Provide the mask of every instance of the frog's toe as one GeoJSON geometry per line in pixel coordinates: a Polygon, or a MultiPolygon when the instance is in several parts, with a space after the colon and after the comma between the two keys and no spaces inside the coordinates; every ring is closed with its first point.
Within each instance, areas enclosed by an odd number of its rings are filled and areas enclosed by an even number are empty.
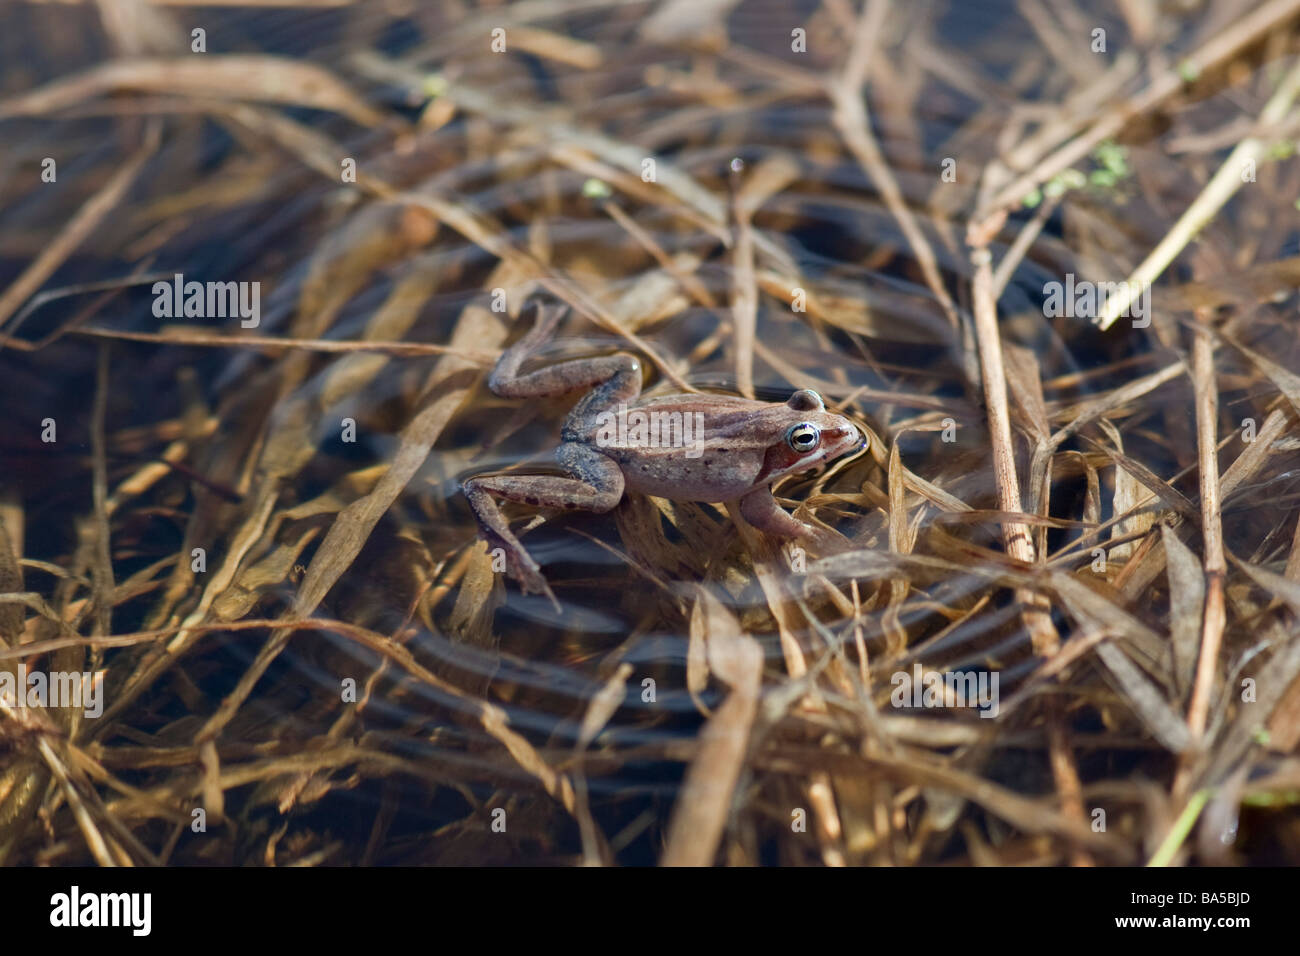
{"type": "Polygon", "coordinates": [[[819,526],[801,522],[804,531],[798,537],[822,557],[846,552],[854,549],[854,543],[837,531],[819,526]]]}
{"type": "Polygon", "coordinates": [[[836,531],[832,531],[819,538],[817,547],[821,554],[827,557],[852,551],[860,546],[836,531]]]}
{"type": "Polygon", "coordinates": [[[548,598],[558,613],[560,605],[549,585],[536,564],[530,561],[528,565],[516,568],[516,577],[520,584],[523,592],[541,594],[548,598]]]}

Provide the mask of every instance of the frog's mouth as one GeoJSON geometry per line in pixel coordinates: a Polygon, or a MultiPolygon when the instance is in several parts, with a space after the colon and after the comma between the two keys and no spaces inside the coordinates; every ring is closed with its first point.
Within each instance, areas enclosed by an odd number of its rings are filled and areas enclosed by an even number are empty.
{"type": "Polygon", "coordinates": [[[865,432],[852,423],[846,421],[845,426],[839,427],[830,436],[824,433],[823,452],[820,463],[826,463],[837,459],[848,453],[857,453],[868,447],[869,439],[865,432]]]}

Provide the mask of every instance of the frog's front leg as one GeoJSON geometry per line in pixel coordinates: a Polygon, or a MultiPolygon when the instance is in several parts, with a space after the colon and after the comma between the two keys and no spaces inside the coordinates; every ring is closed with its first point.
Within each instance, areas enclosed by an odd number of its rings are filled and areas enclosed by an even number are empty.
{"type": "Polygon", "coordinates": [[[623,496],[624,478],[618,464],[595,449],[575,443],[566,443],[557,450],[557,458],[561,466],[574,477],[506,475],[468,479],[462,487],[475,513],[490,549],[501,546],[505,554],[509,571],[520,583],[525,593],[542,593],[548,597],[558,612],[560,605],[540,572],[540,568],[511,531],[494,497],[542,507],[607,512],[615,507],[623,496]]]}
{"type": "Polygon", "coordinates": [[[843,550],[848,546],[847,540],[836,532],[816,527],[800,521],[781,508],[772,495],[770,487],[766,485],[755,489],[741,498],[739,502],[740,513],[749,524],[762,531],[782,539],[795,540],[810,544],[820,552],[827,553],[843,550]]]}

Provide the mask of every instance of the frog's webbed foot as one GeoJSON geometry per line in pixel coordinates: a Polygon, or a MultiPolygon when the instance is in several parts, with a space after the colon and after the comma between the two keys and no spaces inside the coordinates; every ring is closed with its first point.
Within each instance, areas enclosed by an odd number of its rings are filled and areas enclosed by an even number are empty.
{"type": "Polygon", "coordinates": [[[489,386],[493,391],[506,397],[510,397],[510,393],[517,390],[522,379],[518,372],[525,360],[550,339],[564,314],[561,308],[547,309],[539,302],[536,306],[536,317],[533,327],[521,338],[502,353],[490,375],[489,386]]]}
{"type": "Polygon", "coordinates": [[[489,553],[499,548],[504,552],[507,573],[517,581],[525,594],[535,593],[544,595],[559,613],[561,609],[559,602],[543,576],[537,563],[509,529],[499,509],[488,493],[478,485],[479,479],[472,479],[464,484],[465,493],[479,518],[483,538],[487,543],[489,553]]]}
{"type": "Polygon", "coordinates": [[[623,475],[617,463],[595,450],[576,444],[564,444],[556,454],[562,466],[577,477],[507,475],[471,478],[464,483],[463,490],[475,513],[489,548],[501,547],[505,554],[508,573],[518,581],[525,593],[544,593],[559,612],[560,606],[542,574],[538,565],[510,530],[507,522],[496,502],[497,498],[543,507],[600,512],[610,511],[621,500],[624,484],[623,475]]]}
{"type": "Polygon", "coordinates": [[[827,555],[847,550],[851,547],[849,541],[837,532],[807,524],[791,516],[777,503],[768,486],[763,486],[752,491],[739,500],[740,513],[749,524],[762,531],[783,539],[794,540],[810,545],[820,554],[827,555]]]}

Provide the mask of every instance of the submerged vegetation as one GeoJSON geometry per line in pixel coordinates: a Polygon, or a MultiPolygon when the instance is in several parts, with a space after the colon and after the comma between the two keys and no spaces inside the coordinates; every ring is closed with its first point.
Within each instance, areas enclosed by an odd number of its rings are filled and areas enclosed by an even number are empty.
{"type": "Polygon", "coordinates": [[[195,7],[105,1],[8,4],[0,14],[0,861],[45,864],[1300,864],[1300,347],[1296,316],[1300,270],[1300,0],[1190,0],[1185,3],[595,0],[195,7]],[[778,401],[808,387],[872,438],[867,450],[775,484],[784,510],[842,535],[843,547],[802,550],[758,534],[733,507],[629,495],[608,515],[505,509],[560,603],[522,592],[480,540],[459,483],[472,474],[544,470],[572,400],[504,402],[486,387],[487,371],[528,326],[534,300],[568,309],[548,360],[630,351],[642,358],[648,395],[694,389],[778,401]]]}

